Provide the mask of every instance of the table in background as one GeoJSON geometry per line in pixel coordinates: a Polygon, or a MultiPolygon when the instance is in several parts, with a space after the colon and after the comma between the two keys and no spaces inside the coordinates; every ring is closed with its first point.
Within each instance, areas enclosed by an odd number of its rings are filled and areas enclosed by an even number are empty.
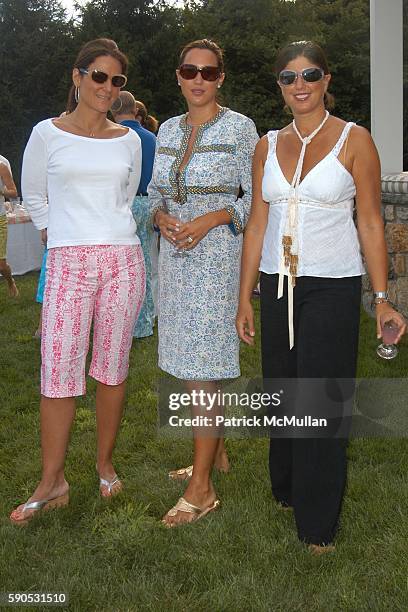
{"type": "Polygon", "coordinates": [[[13,275],[21,275],[33,270],[39,270],[41,266],[43,251],[44,250],[41,239],[41,234],[34,226],[29,215],[23,214],[7,213],[8,229],[7,254],[7,260],[11,268],[13,275]]]}

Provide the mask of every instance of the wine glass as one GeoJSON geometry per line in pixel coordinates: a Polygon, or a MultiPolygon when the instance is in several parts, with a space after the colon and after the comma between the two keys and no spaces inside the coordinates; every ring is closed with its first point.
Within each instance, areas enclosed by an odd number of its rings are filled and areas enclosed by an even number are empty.
{"type": "MultiPolygon", "coordinates": [[[[191,216],[190,211],[186,210],[184,206],[180,206],[179,210],[172,216],[177,218],[181,225],[182,224],[186,223],[191,220],[191,216]]],[[[174,244],[175,250],[171,254],[172,257],[184,258],[190,256],[191,254],[189,250],[185,250],[184,247],[178,247],[177,242],[174,244]]]]}
{"type": "Polygon", "coordinates": [[[20,198],[18,197],[12,197],[14,198],[10,198],[10,205],[11,203],[12,212],[16,213],[19,211],[20,205],[20,198]]]}
{"type": "Polygon", "coordinates": [[[387,320],[383,320],[382,316],[380,320],[381,324],[381,328],[382,338],[383,342],[377,347],[377,355],[383,359],[390,360],[396,357],[398,353],[398,350],[395,342],[398,336],[400,329],[398,322],[393,319],[387,320]]]}

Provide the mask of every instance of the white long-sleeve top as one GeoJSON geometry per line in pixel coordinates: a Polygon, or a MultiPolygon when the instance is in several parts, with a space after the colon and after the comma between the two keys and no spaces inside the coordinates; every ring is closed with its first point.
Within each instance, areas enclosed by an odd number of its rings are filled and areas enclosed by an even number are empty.
{"type": "Polygon", "coordinates": [[[39,123],[34,127],[24,153],[22,172],[22,191],[24,202],[37,229],[48,229],[48,248],[63,246],[94,245],[131,245],[140,243],[136,233],[136,225],[131,211],[131,207],[140,180],[141,168],[141,144],[139,136],[131,129],[123,136],[110,139],[99,139],[71,134],[56,127],[50,118],[39,123]]]}

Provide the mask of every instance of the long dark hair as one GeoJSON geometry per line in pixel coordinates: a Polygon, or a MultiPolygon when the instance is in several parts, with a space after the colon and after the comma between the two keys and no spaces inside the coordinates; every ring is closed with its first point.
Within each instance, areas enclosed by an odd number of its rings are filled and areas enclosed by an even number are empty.
{"type": "MultiPolygon", "coordinates": [[[[300,56],[304,56],[314,64],[322,69],[326,75],[330,73],[327,58],[322,48],[316,43],[312,41],[295,41],[282,48],[279,52],[275,62],[275,72],[277,76],[287,65],[291,61],[300,56]]],[[[325,105],[328,110],[332,110],[334,108],[335,102],[334,96],[326,91],[324,99],[325,105]]]]}
{"type": "MultiPolygon", "coordinates": [[[[127,74],[128,64],[128,59],[126,55],[120,51],[115,41],[107,38],[98,38],[84,44],[80,50],[72,68],[79,68],[87,69],[99,56],[109,56],[117,60],[121,65],[122,74],[127,74]]],[[[77,104],[75,97],[75,86],[72,84],[68,97],[66,112],[70,113],[76,108],[77,104]]]]}

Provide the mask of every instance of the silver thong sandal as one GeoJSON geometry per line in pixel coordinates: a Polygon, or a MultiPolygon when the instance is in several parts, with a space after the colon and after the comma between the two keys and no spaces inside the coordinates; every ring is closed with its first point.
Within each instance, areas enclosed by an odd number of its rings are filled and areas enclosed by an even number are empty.
{"type": "Polygon", "coordinates": [[[17,512],[17,508],[11,513],[10,518],[11,522],[16,525],[27,525],[34,517],[37,513],[55,508],[67,506],[69,502],[69,490],[64,494],[54,498],[35,501],[29,502],[31,501],[26,502],[20,511],[18,511],[18,515],[22,515],[22,519],[15,518],[13,515],[17,512]],[[24,513],[31,510],[35,511],[25,518],[24,513]]]}
{"type": "Polygon", "coordinates": [[[99,483],[101,495],[104,498],[109,498],[114,496],[118,494],[122,491],[122,482],[116,474],[111,481],[107,480],[99,476],[99,483]],[[101,488],[105,486],[108,490],[108,495],[103,495],[101,488]],[[114,486],[119,483],[121,487],[114,491],[114,486]]]}

